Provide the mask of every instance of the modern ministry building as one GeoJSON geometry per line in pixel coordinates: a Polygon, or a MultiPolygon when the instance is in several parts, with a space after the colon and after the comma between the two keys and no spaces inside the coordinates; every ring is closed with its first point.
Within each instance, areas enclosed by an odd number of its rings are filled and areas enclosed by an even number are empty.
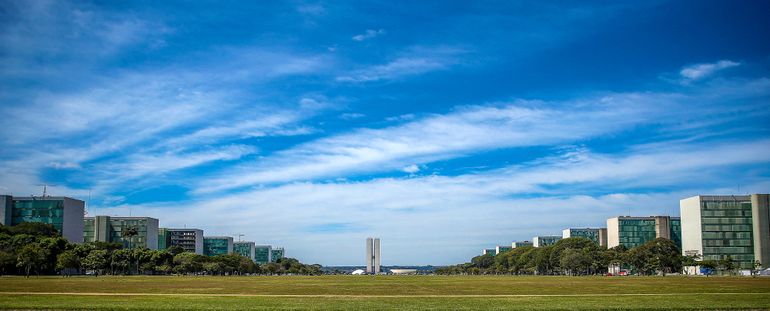
{"type": "Polygon", "coordinates": [[[562,239],[562,237],[560,236],[536,236],[532,238],[532,243],[534,247],[543,247],[552,245],[562,239]]]}
{"type": "Polygon", "coordinates": [[[255,243],[246,241],[233,242],[233,252],[247,258],[252,259],[250,260],[255,261],[255,243]]]}
{"type": "Polygon", "coordinates": [[[255,245],[255,263],[260,265],[272,262],[274,262],[273,258],[272,257],[272,246],[270,245],[255,245]]]}
{"type": "Polygon", "coordinates": [[[276,248],[271,250],[271,262],[276,262],[281,259],[285,257],[285,249],[282,247],[278,247],[276,248]]]}
{"type": "Polygon", "coordinates": [[[607,228],[570,228],[565,230],[564,228],[562,238],[579,237],[587,238],[595,242],[600,246],[607,246],[607,228]]]}
{"type": "Polygon", "coordinates": [[[234,245],[233,241],[233,237],[225,236],[211,236],[209,237],[204,237],[204,255],[209,256],[214,256],[221,255],[232,254],[234,245]]]}
{"type": "Polygon", "coordinates": [[[85,205],[84,201],[66,197],[40,196],[42,197],[15,197],[8,195],[0,195],[0,224],[10,226],[25,222],[39,222],[53,225],[62,236],[70,242],[75,243],[81,243],[84,223],[83,218],[85,205]]]}
{"type": "Polygon", "coordinates": [[[681,226],[679,217],[661,216],[640,217],[620,216],[607,219],[607,247],[610,248],[622,245],[628,249],[639,246],[649,241],[660,238],[672,239],[681,250],[681,226]]]}
{"type": "Polygon", "coordinates": [[[381,261],[380,256],[380,238],[366,238],[366,272],[372,274],[380,274],[380,265],[381,261]]]}
{"type": "Polygon", "coordinates": [[[166,248],[177,246],[181,247],[186,252],[190,252],[198,254],[204,254],[204,236],[203,230],[194,228],[163,228],[162,231],[164,231],[168,239],[166,248]]]}
{"type": "Polygon", "coordinates": [[[496,246],[495,252],[492,254],[498,255],[504,252],[512,250],[512,247],[508,246],[496,246]]]}
{"type": "Polygon", "coordinates": [[[146,248],[156,250],[158,249],[158,240],[159,236],[158,219],[147,217],[124,217],[96,216],[94,217],[85,217],[81,241],[88,242],[108,242],[119,243],[125,248],[129,249],[134,248],[146,248]]]}
{"type": "Polygon", "coordinates": [[[753,269],[755,261],[759,261],[763,269],[770,267],[770,206],[768,194],[751,194],[753,195],[721,196],[696,196],[680,200],[680,208],[682,236],[682,250],[684,255],[697,256],[704,260],[719,260],[730,256],[742,270],[753,269]]]}
{"type": "Polygon", "coordinates": [[[511,248],[514,249],[520,247],[531,246],[529,247],[533,246],[533,243],[529,241],[514,241],[516,242],[512,242],[512,244],[511,248]]]}

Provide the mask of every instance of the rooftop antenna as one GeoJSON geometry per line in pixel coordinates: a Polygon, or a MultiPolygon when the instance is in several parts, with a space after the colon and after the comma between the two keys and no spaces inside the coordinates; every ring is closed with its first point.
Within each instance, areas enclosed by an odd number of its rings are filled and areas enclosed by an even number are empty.
{"type": "Polygon", "coordinates": [[[46,197],[48,196],[47,191],[47,187],[50,186],[55,186],[57,185],[49,184],[38,184],[35,186],[42,186],[43,188],[43,190],[42,197],[46,197]]]}

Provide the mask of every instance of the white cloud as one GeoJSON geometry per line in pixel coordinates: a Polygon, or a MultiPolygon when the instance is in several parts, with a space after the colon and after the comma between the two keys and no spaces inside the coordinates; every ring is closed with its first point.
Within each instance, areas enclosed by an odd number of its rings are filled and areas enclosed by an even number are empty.
{"type": "Polygon", "coordinates": [[[680,70],[680,74],[684,82],[695,81],[709,76],[717,72],[728,68],[735,67],[740,65],[740,63],[728,60],[721,60],[714,63],[706,63],[698,64],[687,66],[680,70]]]}
{"type": "Polygon", "coordinates": [[[369,39],[371,39],[377,37],[377,36],[385,34],[385,30],[383,29],[374,30],[372,29],[368,29],[362,34],[356,35],[352,37],[352,40],[357,41],[363,41],[369,39]]]}
{"type": "Polygon", "coordinates": [[[418,165],[414,164],[410,165],[409,165],[401,169],[403,170],[401,171],[412,174],[416,173],[420,171],[420,167],[418,165]]]}
{"type": "Polygon", "coordinates": [[[350,120],[362,118],[366,116],[365,114],[359,113],[344,113],[340,115],[339,114],[339,118],[345,120],[350,120]]]}
{"type": "Polygon", "coordinates": [[[445,70],[459,63],[457,56],[464,51],[452,48],[439,47],[437,48],[414,48],[386,64],[369,66],[361,69],[354,70],[346,74],[338,76],[336,80],[342,82],[365,82],[396,79],[403,77],[422,74],[434,71],[445,70]]]}

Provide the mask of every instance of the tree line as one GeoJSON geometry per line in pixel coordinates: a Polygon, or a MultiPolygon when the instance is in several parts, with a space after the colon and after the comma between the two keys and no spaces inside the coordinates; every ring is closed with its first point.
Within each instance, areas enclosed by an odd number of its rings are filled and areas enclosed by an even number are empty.
{"type": "Polygon", "coordinates": [[[78,244],[70,243],[60,235],[52,225],[41,223],[22,223],[15,226],[0,226],[0,275],[10,274],[27,275],[56,274],[67,275],[88,273],[98,275],[185,274],[228,275],[263,274],[286,274],[317,275],[321,274],[321,265],[306,265],[293,258],[281,258],[277,262],[257,265],[249,258],[236,254],[206,256],[188,252],[177,246],[164,250],[152,250],[144,248],[124,249],[120,243],[95,242],[78,244]]]}
{"type": "Polygon", "coordinates": [[[622,245],[608,249],[597,245],[594,241],[586,238],[576,237],[563,239],[550,246],[540,247],[525,246],[516,248],[497,255],[489,254],[473,257],[469,263],[437,268],[436,274],[502,274],[525,275],[588,275],[607,274],[611,266],[628,270],[631,274],[648,275],[682,272],[684,266],[698,266],[710,268],[726,273],[731,273],[738,267],[729,256],[719,261],[706,260],[695,261],[700,258],[681,255],[680,249],[673,241],[663,238],[658,238],[636,247],[629,249],[622,245]]]}

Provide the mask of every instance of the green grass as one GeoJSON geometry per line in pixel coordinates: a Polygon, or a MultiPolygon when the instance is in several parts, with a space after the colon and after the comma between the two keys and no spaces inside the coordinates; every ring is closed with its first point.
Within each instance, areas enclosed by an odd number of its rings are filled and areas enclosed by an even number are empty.
{"type": "Polygon", "coordinates": [[[295,276],[267,277],[101,277],[42,277],[38,278],[0,277],[0,309],[102,309],[125,310],[276,310],[402,310],[583,309],[770,309],[770,278],[715,277],[552,277],[472,276],[341,276],[302,277],[295,276]]]}

